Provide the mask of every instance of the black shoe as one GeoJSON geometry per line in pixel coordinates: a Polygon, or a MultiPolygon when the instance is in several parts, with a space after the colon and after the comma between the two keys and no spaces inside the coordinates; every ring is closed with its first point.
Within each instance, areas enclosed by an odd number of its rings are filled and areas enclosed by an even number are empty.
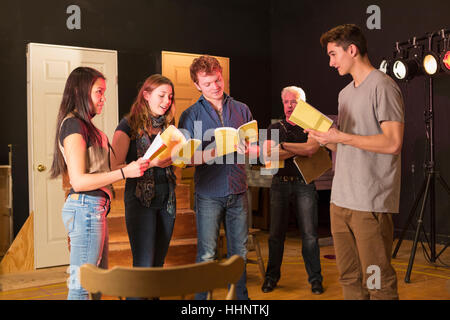
{"type": "Polygon", "coordinates": [[[324,291],[322,284],[319,280],[316,280],[311,283],[311,290],[313,294],[322,294],[324,291]]]}
{"type": "Polygon", "coordinates": [[[261,290],[265,293],[267,293],[273,291],[276,286],[277,286],[277,282],[275,281],[270,278],[266,278],[262,286],[261,290]]]}

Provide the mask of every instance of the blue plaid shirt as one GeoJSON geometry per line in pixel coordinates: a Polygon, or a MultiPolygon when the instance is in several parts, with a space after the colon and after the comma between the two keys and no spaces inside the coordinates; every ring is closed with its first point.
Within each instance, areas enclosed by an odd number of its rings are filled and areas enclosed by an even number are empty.
{"type": "MultiPolygon", "coordinates": [[[[185,129],[190,135],[186,139],[193,138],[202,140],[202,151],[211,143],[215,143],[214,138],[213,130],[222,126],[236,128],[248,122],[254,120],[248,106],[236,100],[224,93],[223,107],[222,112],[223,126],[217,113],[203,95],[199,98],[197,102],[182,113],[179,122],[179,129],[185,129]],[[194,126],[195,121],[199,121],[201,125],[194,126]],[[208,131],[207,135],[204,134],[208,131]]],[[[230,156],[224,156],[221,163],[205,164],[196,166],[194,178],[195,184],[195,192],[203,196],[216,197],[223,197],[233,194],[239,194],[247,191],[247,185],[245,168],[245,164],[238,164],[238,158],[241,157],[239,163],[243,163],[242,156],[235,152],[233,164],[226,164],[227,160],[230,156]]]]}

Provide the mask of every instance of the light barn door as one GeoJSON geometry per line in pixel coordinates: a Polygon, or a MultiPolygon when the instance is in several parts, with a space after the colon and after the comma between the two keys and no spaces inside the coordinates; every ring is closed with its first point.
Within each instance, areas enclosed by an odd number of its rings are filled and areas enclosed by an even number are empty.
{"type": "Polygon", "coordinates": [[[35,268],[39,268],[69,264],[69,254],[67,244],[67,234],[61,219],[61,210],[65,200],[62,185],[62,178],[50,180],[49,175],[53,157],[56,119],[66,80],[73,69],[80,66],[88,66],[96,69],[103,73],[107,79],[106,104],[100,116],[96,116],[93,121],[98,128],[106,133],[110,141],[118,122],[117,58],[117,51],[70,47],[31,43],[27,47],[28,132],[28,160],[30,211],[34,212],[34,240],[35,268]]]}

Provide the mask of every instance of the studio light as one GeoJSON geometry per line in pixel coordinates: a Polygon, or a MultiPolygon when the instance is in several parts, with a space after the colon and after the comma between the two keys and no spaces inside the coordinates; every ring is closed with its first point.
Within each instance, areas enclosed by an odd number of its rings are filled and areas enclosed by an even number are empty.
{"type": "Polygon", "coordinates": [[[392,71],[395,77],[400,80],[409,80],[413,78],[419,70],[419,66],[416,60],[414,59],[397,59],[396,61],[395,59],[393,66],[392,71]]]}
{"type": "Polygon", "coordinates": [[[406,41],[395,43],[395,49],[392,58],[388,57],[383,57],[380,65],[379,70],[387,74],[396,80],[404,81],[408,81],[412,79],[416,76],[424,75],[430,77],[434,77],[443,73],[450,74],[450,29],[442,29],[437,31],[427,33],[423,36],[419,37],[415,36],[406,41]]]}
{"type": "Polygon", "coordinates": [[[386,74],[389,74],[390,72],[391,61],[388,60],[384,58],[383,59],[380,64],[379,70],[386,74]]]}
{"type": "Polygon", "coordinates": [[[420,68],[420,64],[422,60],[423,52],[423,47],[416,44],[414,39],[414,46],[409,48],[406,50],[400,50],[397,55],[398,56],[394,61],[392,68],[392,73],[397,79],[406,81],[410,80],[415,76],[421,72],[420,68]]]}
{"type": "Polygon", "coordinates": [[[405,42],[396,42],[396,50],[394,54],[393,75],[400,80],[409,80],[417,74],[422,74],[427,76],[428,88],[429,94],[425,120],[426,136],[428,144],[427,148],[428,152],[424,165],[426,172],[426,176],[422,184],[420,193],[415,197],[414,204],[393,253],[393,258],[395,258],[409,226],[416,215],[416,211],[419,207],[419,202],[422,201],[421,209],[418,215],[415,230],[414,240],[408,265],[405,277],[405,282],[409,283],[417,247],[421,233],[423,233],[429,245],[430,252],[423,246],[428,261],[434,263],[450,244],[448,242],[438,254],[436,248],[436,216],[435,195],[436,191],[434,186],[439,182],[450,197],[450,190],[448,185],[435,169],[436,165],[434,135],[434,116],[433,105],[434,97],[433,88],[434,76],[443,71],[450,75],[450,29],[442,29],[437,31],[427,33],[421,37],[416,37],[405,42]],[[423,224],[425,211],[430,215],[430,231],[428,236],[423,224]],[[430,206],[430,210],[425,210],[427,201],[430,206]]]}
{"type": "Polygon", "coordinates": [[[431,76],[436,75],[439,71],[439,58],[437,54],[433,52],[427,52],[424,57],[422,65],[425,72],[427,74],[431,76]]]}
{"type": "Polygon", "coordinates": [[[440,60],[442,69],[447,73],[450,73],[450,49],[442,52],[440,56],[440,60]]]}

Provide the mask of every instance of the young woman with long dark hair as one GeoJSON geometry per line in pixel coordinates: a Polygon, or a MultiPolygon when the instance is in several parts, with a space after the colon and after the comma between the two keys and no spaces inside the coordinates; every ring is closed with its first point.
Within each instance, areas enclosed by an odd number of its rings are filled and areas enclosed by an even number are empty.
{"type": "Polygon", "coordinates": [[[54,156],[51,172],[51,179],[67,173],[70,180],[71,188],[62,211],[62,218],[70,239],[70,271],[68,300],[88,299],[88,292],[82,288],[79,281],[79,267],[83,264],[88,263],[107,268],[108,236],[106,220],[106,216],[109,211],[112,194],[112,183],[130,177],[140,177],[148,167],[148,161],[139,159],[120,169],[111,171],[109,164],[110,147],[107,136],[101,131],[95,127],[91,120],[95,115],[100,114],[105,103],[106,80],[102,74],[94,69],[86,67],[78,67],[72,71],[67,79],[57,119],[54,156]]]}

